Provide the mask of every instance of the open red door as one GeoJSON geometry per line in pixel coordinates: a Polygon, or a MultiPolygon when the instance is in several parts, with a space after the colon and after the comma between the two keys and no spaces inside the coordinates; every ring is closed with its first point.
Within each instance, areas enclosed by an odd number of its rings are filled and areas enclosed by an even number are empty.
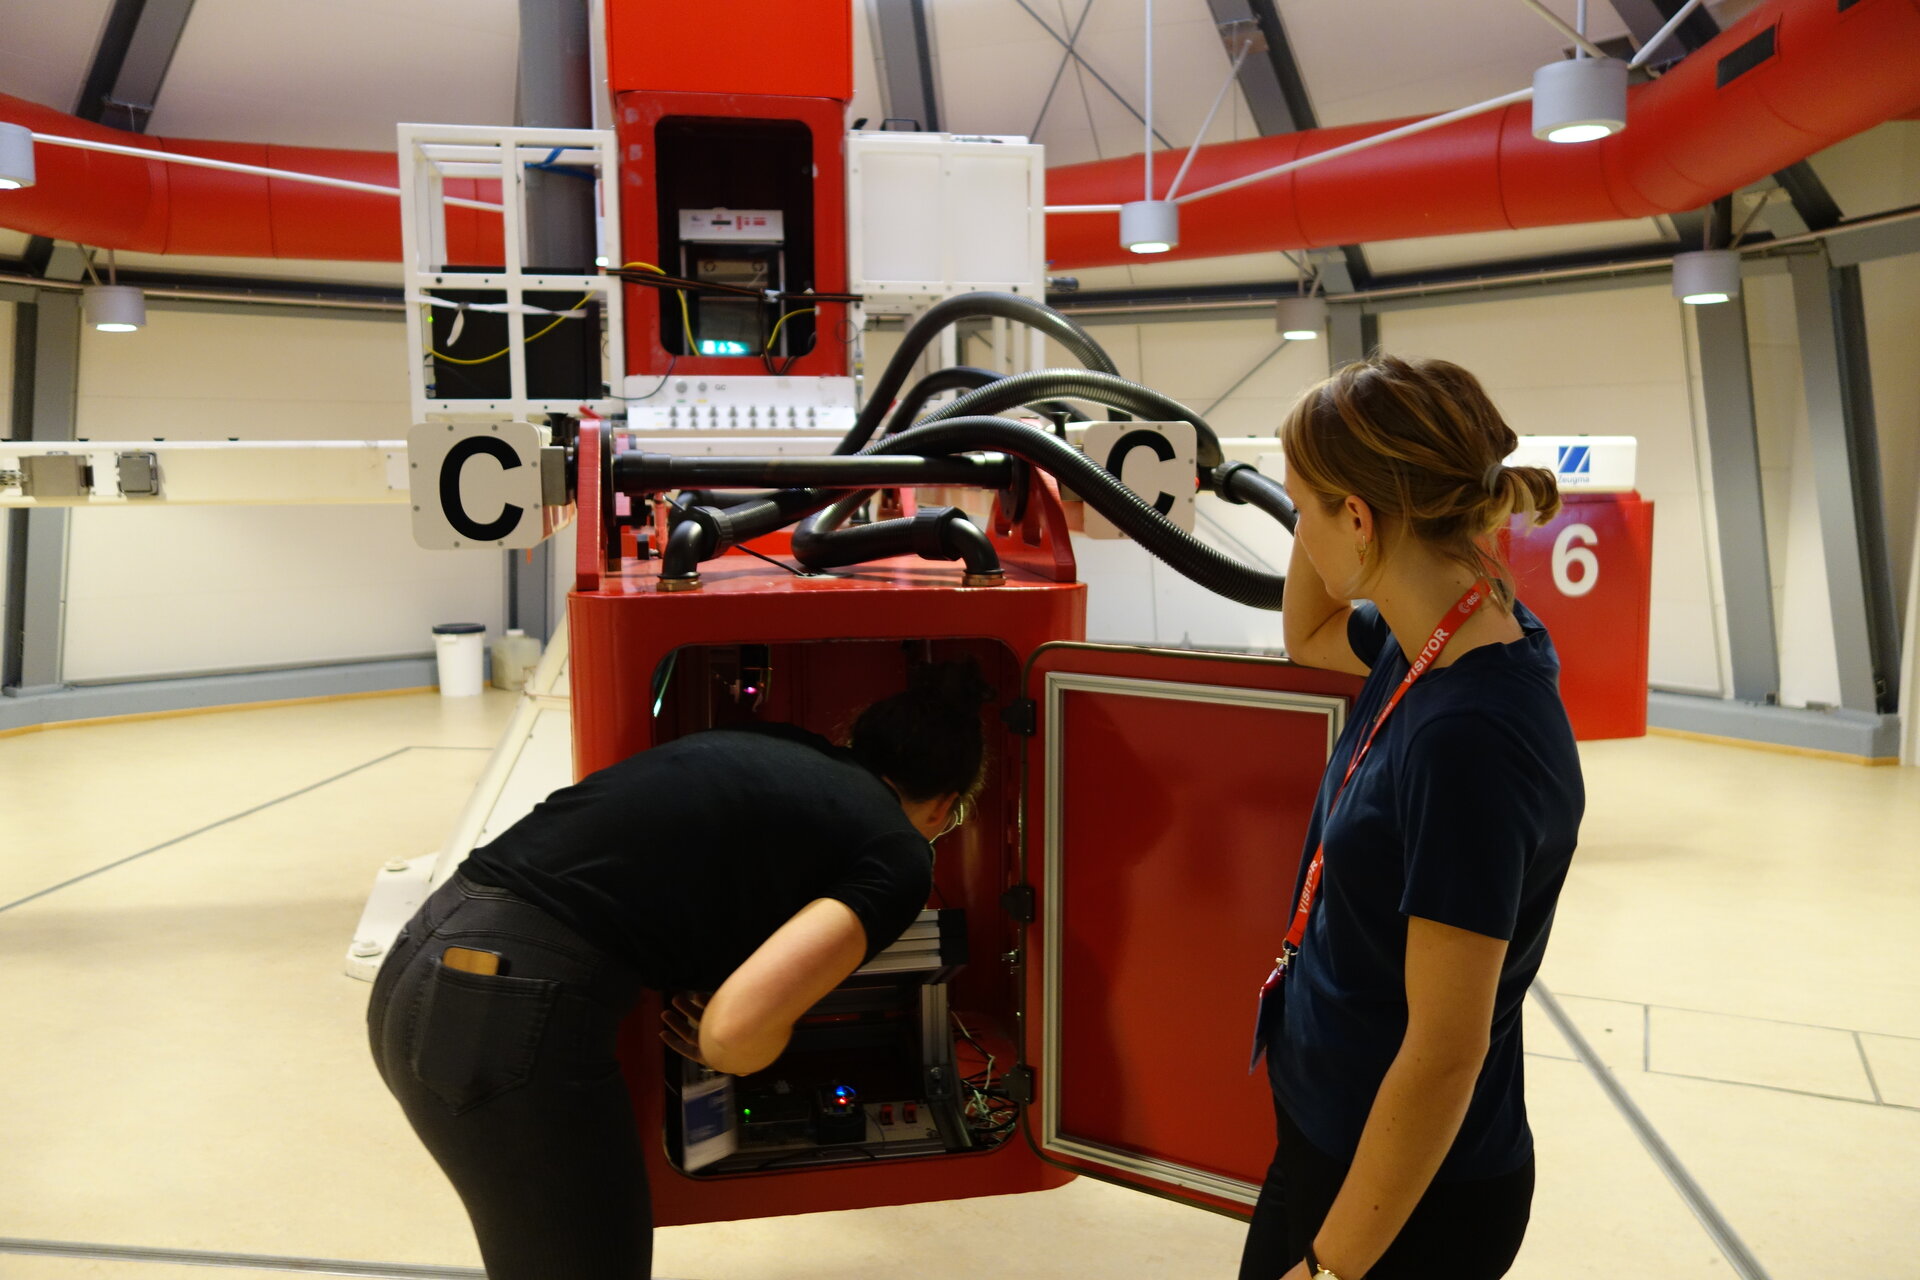
{"type": "Polygon", "coordinates": [[[1266,657],[1062,643],[1036,652],[1025,684],[1037,721],[1027,756],[1026,869],[1038,896],[1037,920],[1027,933],[1027,1024],[1035,1100],[1027,1116],[1029,1136],[1045,1157],[1082,1171],[1230,1212],[1248,1212],[1274,1150],[1274,1125],[1266,1079],[1247,1070],[1258,985],[1271,967],[1285,924],[1314,796],[1360,681],[1266,657]]]}

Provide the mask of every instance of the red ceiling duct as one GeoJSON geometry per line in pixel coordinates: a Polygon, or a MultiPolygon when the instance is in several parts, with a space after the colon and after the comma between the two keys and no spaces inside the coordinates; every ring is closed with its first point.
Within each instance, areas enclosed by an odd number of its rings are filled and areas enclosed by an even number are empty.
{"type": "MultiPolygon", "coordinates": [[[[398,197],[44,144],[35,147],[37,178],[34,187],[0,192],[0,226],[52,238],[130,252],[333,260],[397,261],[402,256],[398,197]]],[[[39,133],[130,146],[395,187],[399,165],[393,153],[154,138],[103,127],[6,95],[0,95],[0,120],[24,125],[39,133]]],[[[454,264],[487,264],[501,261],[499,215],[456,207],[448,210],[449,247],[454,264]]],[[[499,183],[451,178],[444,183],[447,195],[497,202],[499,183]]]]}
{"type": "MultiPolygon", "coordinates": [[[[1920,94],[1920,0],[1774,0],[1757,8],[1657,80],[1632,91],[1628,129],[1596,144],[1549,144],[1532,137],[1530,104],[1522,103],[1182,206],[1181,245],[1156,261],[1638,217],[1693,209],[1912,108],[1920,94]]],[[[1280,135],[1200,148],[1182,191],[1190,192],[1408,123],[1401,120],[1280,135]]],[[[1122,247],[1115,214],[1055,214],[1047,220],[1050,265],[1074,269],[1143,261],[1122,247]]],[[[1141,156],[1049,169],[1047,202],[1054,205],[1112,204],[1144,197],[1141,156]]]]}
{"type": "MultiPolygon", "coordinates": [[[[1183,206],[1177,259],[1647,216],[1696,208],[1859,131],[1912,111],[1920,97],[1920,0],[1770,0],[1633,96],[1628,129],[1592,144],[1556,145],[1535,141],[1524,103],[1183,206]]],[[[0,193],[0,226],[107,248],[158,253],[390,261],[401,256],[396,198],[41,145],[36,187],[0,193]]],[[[0,94],[0,119],[59,134],[393,185],[398,165],[393,154],[158,139],[104,128],[0,94]]],[[[1187,193],[1406,123],[1392,120],[1203,147],[1183,187],[1187,193]]],[[[1115,214],[1050,216],[1047,237],[1053,266],[1070,269],[1141,261],[1120,247],[1115,214]]],[[[1050,169],[1050,204],[1110,204],[1141,198],[1141,157],[1050,169]]],[[[499,262],[499,217],[457,207],[448,211],[450,255],[457,265],[499,262]]],[[[498,184],[448,180],[447,194],[496,201],[498,184]]]]}

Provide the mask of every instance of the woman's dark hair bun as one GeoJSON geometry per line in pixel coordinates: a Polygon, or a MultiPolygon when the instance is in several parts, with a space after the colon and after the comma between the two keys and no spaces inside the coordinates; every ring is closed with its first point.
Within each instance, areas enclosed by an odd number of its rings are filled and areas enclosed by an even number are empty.
{"type": "Polygon", "coordinates": [[[996,696],[973,660],[924,663],[909,670],[906,690],[869,705],[855,720],[848,747],[868,769],[892,782],[908,800],[921,801],[952,793],[971,798],[984,780],[985,746],[981,708],[996,696]]]}

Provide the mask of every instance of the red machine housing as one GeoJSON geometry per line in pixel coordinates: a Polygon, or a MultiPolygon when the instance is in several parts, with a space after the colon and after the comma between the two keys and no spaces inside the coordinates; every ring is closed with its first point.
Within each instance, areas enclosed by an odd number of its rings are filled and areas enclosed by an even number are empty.
{"type": "Polygon", "coordinates": [[[1051,486],[1036,488],[1021,523],[995,522],[1006,585],[967,589],[958,566],[899,559],[804,579],[735,553],[704,565],[699,590],[659,592],[656,561],[610,556],[599,423],[587,423],[578,450],[579,561],[569,610],[576,774],[583,774],[696,727],[713,684],[701,685],[704,656],[737,644],[764,646],[771,677],[751,713],[837,735],[864,703],[902,687],[908,660],[973,657],[1019,725],[1028,699],[1033,732],[989,719],[990,777],[970,822],[941,842],[936,874],[939,902],[967,910],[971,961],[949,990],[972,1029],[1006,1046],[1001,1073],[1017,1058],[1034,1065],[1037,1087],[1020,1133],[990,1151],[711,1177],[681,1173],[666,1153],[668,1056],[655,1035],[661,1002],[649,995],[623,1032],[622,1061],[645,1143],[657,1223],[662,1225],[1042,1190],[1083,1171],[1230,1212],[1246,1212],[1272,1151],[1264,1084],[1245,1072],[1253,997],[1283,926],[1315,790],[1359,681],[1266,658],[1083,644],[1086,586],[1075,581],[1064,516],[1051,486]],[[1029,885],[1034,893],[1031,924],[1003,906],[1003,893],[1029,885]],[[655,691],[655,674],[673,656],[679,682],[655,691]]]}
{"type": "MultiPolygon", "coordinates": [[[[638,91],[619,94],[617,128],[622,155],[622,240],[627,261],[650,262],[673,274],[675,266],[659,261],[663,236],[655,193],[659,183],[657,133],[662,120],[685,117],[747,121],[797,121],[811,134],[813,288],[822,293],[844,292],[847,287],[847,254],[844,104],[838,100],[757,94],[638,91]]],[[[627,369],[633,374],[661,376],[671,367],[676,376],[755,375],[766,373],[758,356],[706,356],[669,353],[662,340],[662,318],[656,289],[630,284],[626,286],[627,369]]],[[[846,304],[821,302],[812,327],[822,337],[786,371],[795,376],[845,376],[849,370],[846,344],[831,337],[845,328],[846,304]]]]}

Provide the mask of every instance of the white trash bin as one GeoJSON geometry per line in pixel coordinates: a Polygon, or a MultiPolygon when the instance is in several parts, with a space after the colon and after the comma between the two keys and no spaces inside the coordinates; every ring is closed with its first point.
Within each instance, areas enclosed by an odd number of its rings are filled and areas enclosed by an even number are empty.
{"type": "Polygon", "coordinates": [[[540,641],[527,635],[523,629],[510,629],[492,647],[490,682],[495,688],[510,691],[521,691],[541,658],[542,647],[540,641]]]}
{"type": "Polygon", "coordinates": [[[439,692],[446,697],[476,696],[482,691],[485,644],[485,626],[478,623],[449,623],[433,626],[438,673],[439,692]]]}

